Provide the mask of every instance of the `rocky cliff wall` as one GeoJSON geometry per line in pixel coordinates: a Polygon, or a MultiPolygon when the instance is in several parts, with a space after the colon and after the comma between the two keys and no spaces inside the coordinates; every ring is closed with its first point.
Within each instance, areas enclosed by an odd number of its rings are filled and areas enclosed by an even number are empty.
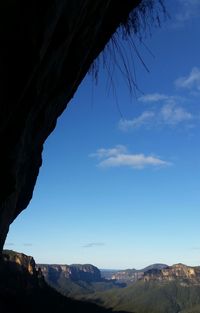
{"type": "Polygon", "coordinates": [[[168,281],[179,281],[183,283],[185,283],[200,284],[200,267],[193,267],[178,263],[163,269],[157,270],[150,270],[146,272],[145,273],[143,279],[146,281],[159,281],[163,282],[168,281]]]}
{"type": "MultiPolygon", "coordinates": [[[[139,12],[139,19],[135,19],[137,15],[132,14],[132,30],[136,31],[138,23],[148,8],[152,9],[153,4],[161,2],[154,0],[72,0],[2,0],[0,4],[0,77],[1,81],[0,88],[0,140],[1,144],[0,171],[0,253],[4,242],[9,226],[19,213],[26,208],[31,198],[42,160],[43,143],[55,127],[58,116],[63,112],[92,63],[105,46],[108,41],[119,25],[125,23],[130,12],[139,12]]],[[[130,32],[130,24],[127,22],[127,32],[130,32]]]]}
{"type": "Polygon", "coordinates": [[[14,266],[17,265],[17,268],[22,271],[26,271],[30,274],[32,275],[36,275],[36,266],[34,258],[32,256],[28,256],[22,253],[17,252],[10,250],[4,250],[3,253],[3,258],[4,262],[7,262],[14,265],[14,266]]]}
{"type": "MultiPolygon", "coordinates": [[[[61,295],[54,289],[47,285],[43,278],[42,273],[35,268],[35,263],[33,258],[24,254],[9,250],[4,250],[2,256],[0,259],[0,313],[11,313],[16,312],[25,313],[29,312],[30,313],[46,312],[53,313],[64,313],[68,312],[73,313],[81,312],[94,313],[96,312],[101,313],[112,313],[112,309],[105,309],[97,305],[88,303],[83,301],[79,301],[73,300],[61,295]]],[[[119,313],[123,313],[121,310],[119,313]]]]}
{"type": "Polygon", "coordinates": [[[134,270],[136,269],[130,270],[120,271],[114,274],[112,277],[114,280],[127,283],[133,283],[139,280],[148,281],[157,281],[161,282],[178,281],[184,283],[189,283],[196,284],[200,285],[200,267],[192,267],[179,263],[171,266],[168,266],[164,264],[157,264],[150,266],[145,269],[139,270],[134,270]]]}
{"type": "Polygon", "coordinates": [[[74,281],[96,282],[101,281],[101,275],[100,270],[96,267],[90,264],[86,264],[82,265],[80,264],[66,265],[52,265],[38,264],[37,267],[41,269],[42,273],[47,281],[54,283],[60,279],[68,279],[74,281]]]}
{"type": "Polygon", "coordinates": [[[17,252],[10,250],[4,250],[2,256],[0,260],[0,301],[2,300],[1,297],[3,292],[10,294],[10,293],[17,294],[22,289],[27,292],[36,290],[41,287],[45,285],[44,277],[42,275],[41,271],[36,269],[36,265],[33,256],[28,256],[22,253],[17,252]]]}

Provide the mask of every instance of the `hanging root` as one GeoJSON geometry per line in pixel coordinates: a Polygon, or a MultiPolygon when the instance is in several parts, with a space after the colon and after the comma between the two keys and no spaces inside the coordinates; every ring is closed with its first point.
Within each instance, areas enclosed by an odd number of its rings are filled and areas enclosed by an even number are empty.
{"type": "MultiPolygon", "coordinates": [[[[100,65],[102,63],[107,74],[109,85],[113,90],[114,95],[116,93],[113,79],[115,68],[122,74],[131,95],[134,91],[134,95],[138,91],[141,93],[137,84],[135,65],[135,59],[139,60],[145,69],[145,70],[149,72],[148,68],[140,54],[136,42],[138,40],[145,46],[142,39],[146,34],[151,35],[152,26],[156,27],[160,27],[162,23],[162,20],[168,18],[169,16],[165,7],[163,0],[142,0],[138,6],[130,13],[128,19],[123,21],[102,52],[96,60],[92,63],[89,73],[91,73],[94,80],[97,84],[100,65]]],[[[150,54],[153,55],[151,51],[146,47],[150,54]]]]}

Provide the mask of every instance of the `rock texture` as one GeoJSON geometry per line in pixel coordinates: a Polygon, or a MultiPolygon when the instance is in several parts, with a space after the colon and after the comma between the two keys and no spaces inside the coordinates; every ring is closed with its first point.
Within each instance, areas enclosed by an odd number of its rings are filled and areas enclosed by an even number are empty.
{"type": "Polygon", "coordinates": [[[179,281],[186,284],[189,283],[196,284],[200,285],[200,267],[192,267],[179,263],[174,265],[173,265],[163,269],[153,269],[146,271],[144,277],[142,278],[146,281],[150,281],[152,280],[165,282],[166,281],[179,281]]]}
{"type": "Polygon", "coordinates": [[[1,145],[0,168],[0,251],[1,251],[10,224],[22,210],[26,208],[32,196],[33,190],[42,161],[41,156],[44,141],[54,128],[58,117],[64,110],[93,61],[101,51],[118,26],[127,19],[129,12],[142,1],[118,0],[100,0],[96,1],[90,0],[45,0],[41,1],[35,0],[5,0],[0,2],[0,38],[1,42],[0,53],[0,76],[1,80],[0,89],[0,139],[1,145]]]}
{"type": "Polygon", "coordinates": [[[53,313],[55,312],[60,313],[64,313],[68,312],[73,313],[79,313],[83,312],[94,313],[112,313],[112,309],[105,309],[97,305],[88,303],[83,301],[79,301],[73,300],[61,295],[52,288],[46,284],[42,275],[35,267],[35,263],[32,257],[13,251],[8,250],[4,251],[0,260],[0,313],[11,313],[16,312],[25,313],[29,312],[30,313],[46,312],[53,313]]]}
{"type": "Polygon", "coordinates": [[[191,267],[180,263],[170,266],[163,264],[157,264],[151,265],[146,268],[142,270],[136,270],[134,269],[130,270],[120,271],[116,273],[112,276],[112,279],[121,282],[129,283],[133,283],[139,280],[148,281],[155,281],[164,282],[177,281],[181,283],[186,284],[190,283],[194,285],[196,284],[200,285],[200,267],[191,267]]]}
{"type": "Polygon", "coordinates": [[[90,264],[86,264],[82,265],[80,264],[66,265],[52,265],[38,264],[37,267],[40,268],[46,280],[50,282],[55,282],[59,280],[60,279],[69,279],[73,281],[96,282],[101,281],[101,275],[100,270],[96,267],[90,264]]]}
{"type": "MultiPolygon", "coordinates": [[[[1,144],[0,167],[0,251],[1,252],[10,224],[22,210],[26,208],[31,198],[42,160],[43,143],[55,127],[58,116],[63,112],[92,63],[105,46],[108,41],[119,25],[125,23],[130,12],[135,9],[141,12],[140,21],[147,7],[151,10],[154,3],[161,3],[154,0],[95,0],[28,0],[2,0],[0,4],[0,76],[1,80],[0,89],[0,140],[1,144]]],[[[133,14],[133,32],[137,27],[138,20],[134,22],[133,14]]],[[[127,32],[130,32],[129,24],[127,24],[127,32]]]]}
{"type": "Polygon", "coordinates": [[[23,271],[23,270],[28,272],[28,273],[32,275],[36,275],[36,265],[33,257],[32,256],[28,256],[22,253],[17,252],[10,250],[4,250],[3,253],[3,259],[5,262],[12,263],[18,266],[19,270],[23,271]]]}
{"type": "Polygon", "coordinates": [[[22,253],[17,252],[10,250],[4,250],[0,262],[0,275],[1,279],[0,288],[0,295],[4,287],[6,293],[6,283],[4,286],[3,283],[4,279],[7,280],[8,285],[7,286],[9,290],[9,287],[13,293],[14,291],[14,285],[16,294],[20,288],[25,289],[28,291],[37,289],[40,286],[44,285],[44,278],[42,275],[41,271],[36,269],[36,265],[33,256],[28,256],[22,253]]]}
{"type": "Polygon", "coordinates": [[[111,278],[114,280],[121,282],[128,283],[132,283],[142,279],[145,277],[146,273],[152,270],[153,271],[158,271],[165,268],[168,268],[168,265],[164,264],[153,264],[141,270],[132,269],[128,269],[123,271],[119,271],[113,274],[111,278]]]}

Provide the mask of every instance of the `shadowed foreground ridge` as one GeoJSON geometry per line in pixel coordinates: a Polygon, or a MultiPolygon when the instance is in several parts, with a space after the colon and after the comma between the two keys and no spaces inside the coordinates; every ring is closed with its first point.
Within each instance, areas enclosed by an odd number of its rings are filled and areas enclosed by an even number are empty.
{"type": "MultiPolygon", "coordinates": [[[[25,313],[50,312],[54,313],[56,312],[61,313],[72,312],[77,313],[81,312],[96,313],[112,313],[112,310],[103,308],[94,304],[81,301],[77,301],[64,297],[46,284],[42,275],[41,272],[36,270],[34,259],[21,253],[5,250],[3,256],[3,258],[0,263],[0,311],[3,313],[11,313],[18,312],[25,313]]],[[[117,313],[127,313],[124,311],[120,311],[117,313]]]]}
{"type": "Polygon", "coordinates": [[[158,0],[96,0],[42,0],[7,0],[0,3],[0,37],[1,41],[0,50],[1,83],[0,88],[0,139],[1,143],[0,168],[0,251],[1,251],[10,225],[19,213],[26,208],[32,196],[33,190],[42,161],[41,156],[44,142],[55,127],[57,118],[63,111],[95,59],[103,49],[119,25],[125,25],[124,33],[136,32],[140,24],[144,24],[148,16],[152,16],[154,6],[162,3],[158,0]],[[130,18],[127,18],[132,11],[130,18]]]}

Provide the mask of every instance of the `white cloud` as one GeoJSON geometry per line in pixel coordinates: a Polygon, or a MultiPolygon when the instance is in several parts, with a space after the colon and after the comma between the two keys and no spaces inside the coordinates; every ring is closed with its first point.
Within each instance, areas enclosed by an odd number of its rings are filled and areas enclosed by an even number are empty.
{"type": "Polygon", "coordinates": [[[136,118],[132,119],[133,120],[121,119],[119,123],[119,128],[124,131],[129,131],[127,130],[138,128],[144,125],[146,125],[150,123],[154,118],[155,117],[155,113],[151,111],[144,111],[141,115],[136,118]]]}
{"type": "Polygon", "coordinates": [[[156,102],[164,100],[167,100],[169,97],[166,95],[158,93],[154,93],[152,94],[148,94],[143,96],[138,99],[139,101],[147,103],[145,102],[156,102]]]}
{"type": "Polygon", "coordinates": [[[172,125],[176,125],[182,122],[189,121],[193,119],[193,117],[191,113],[187,111],[182,107],[176,105],[172,102],[173,103],[168,103],[161,108],[160,115],[160,121],[166,123],[164,124],[172,125]]]}
{"type": "Polygon", "coordinates": [[[180,97],[173,97],[165,96],[167,100],[165,100],[161,101],[161,106],[154,108],[155,109],[145,111],[135,118],[131,119],[121,119],[118,124],[119,129],[123,131],[128,131],[135,130],[141,128],[152,128],[158,126],[163,126],[167,127],[172,126],[176,126],[182,123],[188,123],[194,120],[194,116],[182,106],[178,104],[177,105],[178,101],[183,102],[184,99],[180,97]]]}
{"type": "Polygon", "coordinates": [[[176,86],[182,88],[190,89],[194,88],[200,91],[200,69],[196,67],[194,67],[191,71],[189,75],[187,76],[181,77],[176,80],[175,83],[176,86]]]}
{"type": "Polygon", "coordinates": [[[119,125],[119,129],[123,131],[128,131],[140,128],[142,126],[146,128],[154,127],[159,125],[166,126],[175,126],[181,123],[190,121],[193,119],[193,115],[182,107],[170,103],[166,103],[168,104],[163,105],[160,110],[156,112],[150,111],[146,111],[136,118],[131,120],[120,120],[119,125]]]}
{"type": "Polygon", "coordinates": [[[198,0],[179,0],[180,9],[178,13],[177,13],[175,17],[176,17],[177,22],[182,23],[183,23],[193,18],[200,16],[200,1],[198,0]]]}
{"type": "Polygon", "coordinates": [[[122,153],[126,153],[127,152],[127,148],[125,146],[121,145],[116,145],[114,148],[108,149],[101,148],[96,151],[95,153],[91,154],[90,153],[90,157],[96,157],[101,159],[102,158],[112,156],[118,155],[122,153]]]}
{"type": "Polygon", "coordinates": [[[110,149],[98,149],[96,153],[92,154],[92,156],[99,156],[98,152],[102,150],[104,150],[104,152],[108,151],[108,154],[104,153],[104,155],[101,155],[101,159],[102,159],[98,164],[99,167],[104,167],[102,168],[111,167],[120,167],[124,166],[129,167],[135,169],[142,169],[148,166],[154,167],[167,166],[172,164],[159,158],[152,155],[145,156],[144,154],[130,154],[125,146],[121,146],[119,147],[124,147],[124,152],[120,151],[116,152],[117,151],[119,146],[115,147],[110,149]],[[110,151],[114,151],[113,155],[110,151]]]}

